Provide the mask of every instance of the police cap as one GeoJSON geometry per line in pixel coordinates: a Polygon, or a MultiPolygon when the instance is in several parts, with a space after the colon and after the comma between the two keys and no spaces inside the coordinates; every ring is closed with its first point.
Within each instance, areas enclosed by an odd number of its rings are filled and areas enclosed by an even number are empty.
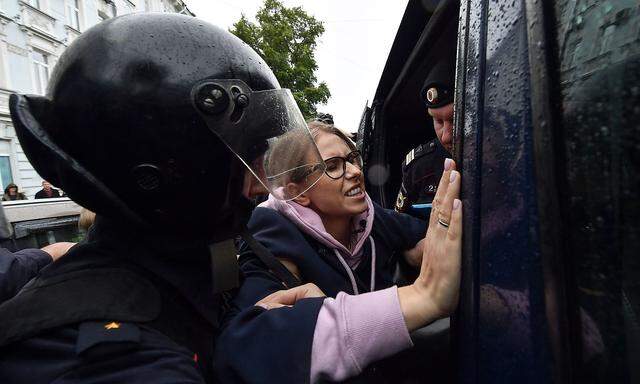
{"type": "Polygon", "coordinates": [[[431,51],[436,53],[429,64],[428,73],[420,92],[420,96],[428,108],[438,108],[453,102],[455,75],[456,56],[459,2],[458,0],[445,0],[436,9],[427,26],[427,40],[432,42],[431,47],[431,51]]]}

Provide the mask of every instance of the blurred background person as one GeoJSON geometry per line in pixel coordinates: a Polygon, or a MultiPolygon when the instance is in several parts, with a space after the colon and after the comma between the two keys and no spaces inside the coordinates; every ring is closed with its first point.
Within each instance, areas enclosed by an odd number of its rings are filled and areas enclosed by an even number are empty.
{"type": "Polygon", "coordinates": [[[27,197],[22,192],[18,192],[18,187],[15,183],[11,183],[5,188],[3,198],[2,196],[2,201],[24,200],[27,200],[27,197]]]}
{"type": "Polygon", "coordinates": [[[60,193],[57,189],[53,188],[49,182],[43,179],[42,184],[42,189],[35,194],[35,199],[54,198],[61,197],[60,193]]]}

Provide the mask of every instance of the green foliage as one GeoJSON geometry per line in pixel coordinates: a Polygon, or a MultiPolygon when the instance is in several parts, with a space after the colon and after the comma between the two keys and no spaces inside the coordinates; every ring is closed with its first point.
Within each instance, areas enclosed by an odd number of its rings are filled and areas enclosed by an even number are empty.
{"type": "Polygon", "coordinates": [[[314,53],[317,38],[324,33],[324,27],[322,23],[306,13],[301,7],[286,8],[279,0],[266,0],[256,15],[256,24],[250,21],[243,15],[233,26],[230,31],[249,45],[262,57],[272,70],[283,88],[290,88],[305,118],[315,117],[317,104],[325,104],[330,96],[330,92],[325,82],[318,83],[315,74],[317,67],[314,53]]]}

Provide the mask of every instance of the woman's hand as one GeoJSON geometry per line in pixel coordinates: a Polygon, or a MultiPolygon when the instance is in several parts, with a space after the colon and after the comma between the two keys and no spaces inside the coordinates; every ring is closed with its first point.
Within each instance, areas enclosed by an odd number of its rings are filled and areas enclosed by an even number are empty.
{"type": "Polygon", "coordinates": [[[399,288],[398,292],[401,308],[409,331],[422,327],[438,319],[449,315],[457,308],[460,285],[461,245],[462,233],[462,204],[459,199],[460,181],[460,174],[455,169],[455,163],[448,158],[445,162],[445,168],[436,193],[434,200],[424,245],[420,275],[412,285],[399,288]]]}
{"type": "Polygon", "coordinates": [[[286,290],[277,291],[267,296],[255,304],[256,306],[260,306],[266,309],[272,309],[287,306],[291,306],[299,300],[306,298],[322,297],[326,296],[319,287],[312,283],[308,283],[303,285],[286,290]]]}

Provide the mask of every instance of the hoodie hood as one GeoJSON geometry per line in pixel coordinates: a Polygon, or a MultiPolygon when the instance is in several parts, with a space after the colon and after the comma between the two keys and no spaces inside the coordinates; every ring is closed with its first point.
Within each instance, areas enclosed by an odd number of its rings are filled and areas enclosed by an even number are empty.
{"type": "Polygon", "coordinates": [[[351,250],[347,248],[326,231],[325,227],[319,215],[312,209],[301,205],[293,201],[284,201],[276,198],[270,194],[268,200],[260,204],[259,207],[274,209],[286,217],[296,225],[301,231],[310,236],[324,245],[335,250],[343,256],[350,268],[355,268],[359,264],[362,254],[362,248],[372,229],[374,218],[374,209],[372,201],[365,191],[365,199],[367,203],[368,209],[355,217],[352,221],[354,228],[352,228],[352,238],[349,244],[354,244],[351,250]]]}

